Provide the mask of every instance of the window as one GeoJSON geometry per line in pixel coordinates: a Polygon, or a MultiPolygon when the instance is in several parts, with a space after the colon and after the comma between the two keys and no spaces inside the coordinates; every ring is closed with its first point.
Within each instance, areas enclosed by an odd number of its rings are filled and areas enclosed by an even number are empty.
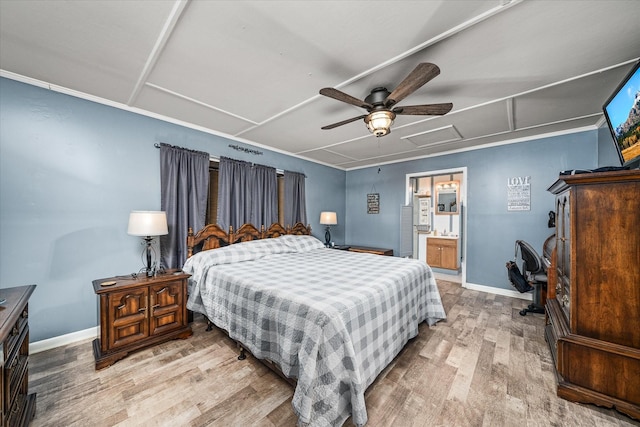
{"type": "MultiPolygon", "coordinates": [[[[209,170],[209,191],[207,203],[206,224],[217,224],[218,200],[218,162],[214,161],[210,161],[209,170]]],[[[283,173],[279,172],[277,174],[278,196],[278,221],[281,225],[286,226],[284,223],[284,177],[283,173]]],[[[259,227],[263,224],[253,224],[257,227],[259,227]]],[[[272,224],[265,224],[266,228],[272,224]]]]}

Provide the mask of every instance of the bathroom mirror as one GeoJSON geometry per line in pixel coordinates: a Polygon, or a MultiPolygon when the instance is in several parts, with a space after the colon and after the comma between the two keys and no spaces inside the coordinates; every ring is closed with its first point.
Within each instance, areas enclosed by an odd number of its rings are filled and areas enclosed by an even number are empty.
{"type": "Polygon", "coordinates": [[[436,205],[435,214],[440,215],[457,215],[459,210],[459,181],[451,181],[447,182],[436,183],[436,205]]]}

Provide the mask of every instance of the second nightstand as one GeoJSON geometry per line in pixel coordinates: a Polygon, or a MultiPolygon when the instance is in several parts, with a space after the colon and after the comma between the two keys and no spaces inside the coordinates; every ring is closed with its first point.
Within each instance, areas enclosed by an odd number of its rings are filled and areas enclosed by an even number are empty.
{"type": "Polygon", "coordinates": [[[335,247],[335,249],[346,250],[353,252],[358,252],[389,256],[393,256],[393,249],[388,249],[358,246],[340,245],[335,247]]]}
{"type": "Polygon", "coordinates": [[[98,304],[100,335],[93,343],[96,370],[106,367],[125,357],[130,353],[171,339],[186,338],[193,334],[188,321],[186,305],[187,295],[187,281],[190,275],[177,271],[148,278],[142,275],[135,278],[130,276],[99,279],[93,281],[94,292],[99,296],[98,304]]]}

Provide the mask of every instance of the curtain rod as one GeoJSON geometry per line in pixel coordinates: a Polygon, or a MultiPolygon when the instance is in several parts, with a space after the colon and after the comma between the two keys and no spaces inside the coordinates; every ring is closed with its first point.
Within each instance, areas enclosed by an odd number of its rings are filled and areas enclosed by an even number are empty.
{"type": "MultiPolygon", "coordinates": [[[[214,161],[219,162],[220,160],[220,158],[209,154],[209,157],[210,161],[214,161]]],[[[284,171],[285,170],[276,168],[276,172],[280,174],[284,174],[284,171]]],[[[161,145],[158,142],[154,143],[154,147],[159,149],[161,145]]],[[[228,146],[232,148],[236,147],[231,144],[228,146]]],[[[263,152],[259,152],[260,156],[262,153],[263,152]]],[[[304,175],[306,179],[306,174],[304,174],[304,175]]],[[[246,150],[241,150],[244,151],[246,150]]]]}
{"type": "MultiPolygon", "coordinates": [[[[256,155],[261,155],[265,154],[263,152],[258,150],[245,147],[234,144],[229,144],[228,147],[231,148],[235,149],[236,151],[240,151],[251,154],[256,155]]],[[[160,143],[155,142],[153,147],[160,148],[160,143]]]]}
{"type": "MultiPolygon", "coordinates": [[[[214,161],[219,162],[220,160],[220,158],[209,154],[209,159],[210,161],[214,161]]],[[[154,143],[154,147],[158,149],[161,147],[160,143],[156,143],[158,142],[154,143]]],[[[169,143],[168,145],[170,145],[169,143]]]]}

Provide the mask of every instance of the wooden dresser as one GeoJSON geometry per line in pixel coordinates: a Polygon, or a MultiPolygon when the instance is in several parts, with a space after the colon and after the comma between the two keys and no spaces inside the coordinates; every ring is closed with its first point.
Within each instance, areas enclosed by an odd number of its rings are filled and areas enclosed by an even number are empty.
{"type": "Polygon", "coordinates": [[[1,391],[0,407],[1,411],[0,425],[4,427],[27,426],[35,415],[36,393],[28,394],[29,329],[28,320],[28,300],[36,287],[36,285],[24,286],[0,289],[0,299],[6,300],[0,307],[0,344],[2,348],[2,369],[0,369],[1,391]]]}
{"type": "Polygon", "coordinates": [[[549,281],[549,287],[556,286],[547,302],[545,337],[550,347],[557,373],[557,395],[568,400],[615,408],[634,418],[640,420],[640,172],[636,170],[561,176],[549,189],[556,197],[556,255],[555,284],[549,281]]]}
{"type": "Polygon", "coordinates": [[[188,321],[186,305],[187,295],[187,280],[191,275],[177,271],[148,278],[142,274],[135,278],[128,276],[93,280],[94,291],[99,297],[98,305],[100,328],[100,336],[93,341],[93,346],[96,370],[104,368],[133,352],[171,339],[186,338],[193,334],[188,321]]]}

